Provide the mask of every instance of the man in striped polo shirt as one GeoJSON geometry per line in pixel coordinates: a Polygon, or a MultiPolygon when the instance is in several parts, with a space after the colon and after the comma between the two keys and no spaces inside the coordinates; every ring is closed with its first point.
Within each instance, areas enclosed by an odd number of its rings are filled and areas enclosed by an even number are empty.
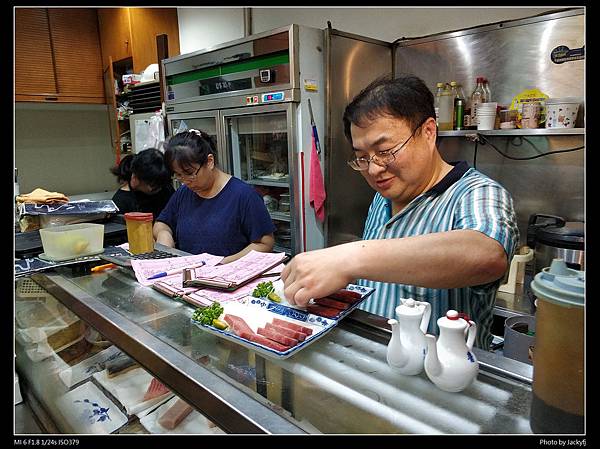
{"type": "Polygon", "coordinates": [[[299,305],[306,304],[310,298],[325,296],[359,278],[358,284],[376,288],[375,292],[360,306],[363,310],[392,319],[402,297],[431,303],[432,311],[428,332],[438,335],[437,319],[451,309],[466,313],[478,326],[476,346],[488,350],[492,337],[490,331],[496,292],[517,246],[519,235],[511,196],[500,184],[468,166],[466,162],[448,163],[441,158],[436,145],[437,131],[432,93],[419,78],[407,75],[392,79],[388,77],[376,80],[359,93],[347,107],[343,117],[346,136],[353,146],[354,154],[348,164],[360,173],[376,192],[368,212],[362,240],[297,255],[286,267],[282,275],[288,300],[299,305]]]}

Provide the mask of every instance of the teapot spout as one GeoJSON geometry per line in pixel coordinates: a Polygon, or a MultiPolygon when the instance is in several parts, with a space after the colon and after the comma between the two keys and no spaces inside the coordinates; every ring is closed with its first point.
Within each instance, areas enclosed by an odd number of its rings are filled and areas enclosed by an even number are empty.
{"type": "Polygon", "coordinates": [[[424,367],[427,375],[431,378],[439,377],[442,372],[442,366],[439,360],[437,351],[436,338],[434,335],[426,334],[425,336],[427,343],[428,348],[424,363],[424,367]]]}
{"type": "Polygon", "coordinates": [[[392,328],[392,336],[388,345],[387,350],[386,358],[389,365],[395,368],[402,368],[407,364],[409,359],[403,347],[400,334],[400,328],[398,320],[394,319],[389,319],[388,322],[392,328]]]}

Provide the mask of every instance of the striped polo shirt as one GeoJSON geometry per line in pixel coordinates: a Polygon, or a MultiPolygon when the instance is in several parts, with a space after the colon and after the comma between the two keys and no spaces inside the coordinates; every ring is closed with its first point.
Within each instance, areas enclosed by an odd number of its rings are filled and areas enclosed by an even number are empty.
{"type": "MultiPolygon", "coordinates": [[[[519,234],[511,196],[500,184],[472,168],[465,161],[453,163],[453,169],[438,183],[429,190],[416,197],[402,210],[392,217],[392,203],[377,192],[370,206],[362,239],[388,239],[406,237],[453,230],[470,229],[479,231],[496,240],[502,245],[510,261],[516,250],[519,234]]],[[[475,345],[487,350],[492,340],[491,329],[495,298],[501,279],[484,285],[450,289],[434,289],[408,285],[379,282],[361,279],[357,284],[375,288],[375,292],[359,307],[365,311],[384,317],[395,318],[395,308],[401,304],[400,297],[430,302],[432,310],[428,333],[438,335],[437,319],[445,315],[446,311],[451,309],[466,313],[478,326],[475,345]]]]}

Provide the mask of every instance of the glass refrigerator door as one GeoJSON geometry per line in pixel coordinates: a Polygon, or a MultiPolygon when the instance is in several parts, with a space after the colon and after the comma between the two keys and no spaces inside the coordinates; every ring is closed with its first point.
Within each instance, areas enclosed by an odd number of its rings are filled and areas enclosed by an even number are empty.
{"type": "MultiPolygon", "coordinates": [[[[170,136],[192,129],[200,130],[207,133],[214,141],[218,151],[218,163],[221,169],[228,173],[232,173],[232,167],[230,158],[227,153],[223,149],[223,144],[221,140],[221,134],[219,131],[218,111],[211,111],[207,112],[200,112],[173,114],[168,116],[169,131],[170,136]]],[[[176,187],[179,187],[180,182],[176,179],[176,187]]]]}
{"type": "Polygon", "coordinates": [[[222,111],[227,148],[231,156],[235,176],[252,185],[261,196],[277,228],[275,232],[275,250],[295,254],[298,243],[295,231],[297,221],[295,217],[293,175],[295,171],[293,161],[291,126],[291,104],[281,104],[270,106],[255,107],[238,111],[222,111]]]}

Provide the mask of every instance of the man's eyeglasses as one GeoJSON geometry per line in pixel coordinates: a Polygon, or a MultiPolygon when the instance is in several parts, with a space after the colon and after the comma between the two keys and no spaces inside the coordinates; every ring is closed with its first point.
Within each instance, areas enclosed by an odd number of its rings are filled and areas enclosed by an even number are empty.
{"type": "Polygon", "coordinates": [[[181,181],[192,181],[196,179],[198,173],[202,167],[201,165],[193,174],[184,174],[174,173],[174,177],[181,181]]]}
{"type": "Polygon", "coordinates": [[[414,136],[416,132],[425,122],[425,120],[415,128],[410,137],[395,150],[391,149],[379,152],[369,158],[361,157],[355,157],[346,162],[353,169],[357,171],[363,171],[368,169],[370,162],[373,162],[382,167],[386,167],[395,160],[395,154],[402,150],[414,136]]]}

